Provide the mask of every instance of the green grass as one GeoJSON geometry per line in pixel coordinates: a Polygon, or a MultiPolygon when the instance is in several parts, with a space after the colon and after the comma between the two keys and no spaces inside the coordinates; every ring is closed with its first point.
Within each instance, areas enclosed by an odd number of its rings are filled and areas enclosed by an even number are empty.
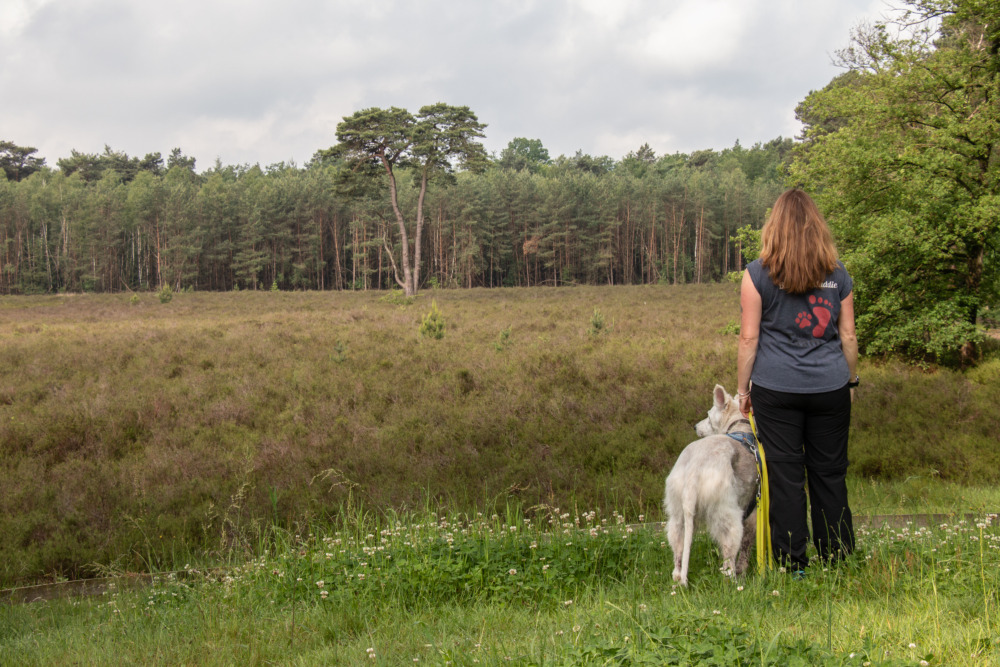
{"type": "MultiPolygon", "coordinates": [[[[526,507],[543,504],[659,518],[663,479],[707,409],[715,382],[734,390],[736,341],[726,325],[738,317],[738,296],[731,285],[427,291],[411,302],[378,293],[241,292],[224,294],[178,293],[165,304],[155,294],[0,297],[0,587],[120,571],[164,571],[256,552],[274,527],[330,523],[349,499],[378,512],[435,508],[472,513],[501,499],[526,507]],[[421,335],[421,325],[434,300],[446,325],[441,340],[421,335]]],[[[1000,359],[993,356],[967,372],[929,370],[865,359],[851,440],[852,494],[859,512],[888,505],[901,511],[993,511],[998,503],[984,490],[1000,481],[999,429],[1000,359]]]]}
{"type": "Polygon", "coordinates": [[[345,508],[339,525],[304,527],[300,533],[274,532],[272,546],[253,558],[210,573],[193,568],[159,576],[154,586],[140,591],[110,590],[98,597],[0,607],[0,664],[290,664],[579,665],[583,664],[820,665],[996,665],[1000,574],[1000,531],[987,516],[970,522],[955,519],[927,527],[859,528],[857,552],[834,568],[815,561],[803,582],[777,571],[729,581],[718,570],[718,553],[703,535],[695,540],[689,589],[677,588],[671,579],[672,560],[661,531],[627,525],[620,514],[574,513],[541,506],[525,514],[508,507],[489,515],[375,513],[345,508]]]}

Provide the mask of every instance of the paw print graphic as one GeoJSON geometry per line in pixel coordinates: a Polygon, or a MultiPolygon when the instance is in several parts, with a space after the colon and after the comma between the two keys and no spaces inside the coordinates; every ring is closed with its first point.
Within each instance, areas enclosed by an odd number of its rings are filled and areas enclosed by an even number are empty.
{"type": "MultiPolygon", "coordinates": [[[[812,314],[815,318],[817,325],[813,328],[812,333],[814,337],[819,338],[823,336],[829,323],[831,322],[833,304],[825,298],[813,295],[809,295],[808,301],[812,310],[812,314]]],[[[800,327],[805,328],[801,323],[800,327]]]]}

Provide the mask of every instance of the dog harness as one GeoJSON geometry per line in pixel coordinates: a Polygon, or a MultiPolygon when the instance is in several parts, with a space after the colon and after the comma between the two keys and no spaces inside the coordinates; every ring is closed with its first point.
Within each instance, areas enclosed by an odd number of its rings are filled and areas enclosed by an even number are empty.
{"type": "MultiPolygon", "coordinates": [[[[761,480],[760,473],[762,462],[755,435],[747,432],[727,432],[726,435],[740,443],[754,456],[758,474],[756,495],[754,495],[744,513],[743,520],[745,521],[756,509],[761,496],[761,480]]],[[[729,426],[730,429],[737,424],[745,422],[749,425],[750,423],[748,419],[740,419],[729,426]]]]}

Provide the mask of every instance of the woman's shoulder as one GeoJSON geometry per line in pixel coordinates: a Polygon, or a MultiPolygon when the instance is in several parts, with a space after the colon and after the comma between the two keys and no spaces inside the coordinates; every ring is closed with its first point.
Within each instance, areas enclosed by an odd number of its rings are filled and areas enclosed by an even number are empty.
{"type": "Polygon", "coordinates": [[[747,265],[746,270],[750,277],[754,285],[761,294],[772,287],[772,282],[768,271],[759,258],[752,261],[747,265]]]}
{"type": "Polygon", "coordinates": [[[849,294],[853,291],[853,280],[849,272],[843,262],[838,259],[833,274],[833,279],[835,286],[839,288],[841,299],[845,298],[849,294]]]}

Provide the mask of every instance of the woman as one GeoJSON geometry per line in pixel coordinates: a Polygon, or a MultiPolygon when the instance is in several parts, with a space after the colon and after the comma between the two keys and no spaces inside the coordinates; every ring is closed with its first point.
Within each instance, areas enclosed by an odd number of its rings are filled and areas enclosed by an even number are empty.
{"type": "Polygon", "coordinates": [[[761,257],[748,265],[741,284],[741,327],[738,354],[738,392],[741,412],[746,416],[752,408],[767,460],[770,500],[770,523],[775,559],[782,565],[801,572],[807,566],[806,547],[809,538],[805,487],[807,479],[815,546],[823,559],[834,559],[853,551],[855,540],[846,487],[847,450],[853,388],[857,386],[857,351],[851,278],[838,258],[830,230],[812,199],[799,189],[792,189],[779,196],[763,229],[761,257]]]}

